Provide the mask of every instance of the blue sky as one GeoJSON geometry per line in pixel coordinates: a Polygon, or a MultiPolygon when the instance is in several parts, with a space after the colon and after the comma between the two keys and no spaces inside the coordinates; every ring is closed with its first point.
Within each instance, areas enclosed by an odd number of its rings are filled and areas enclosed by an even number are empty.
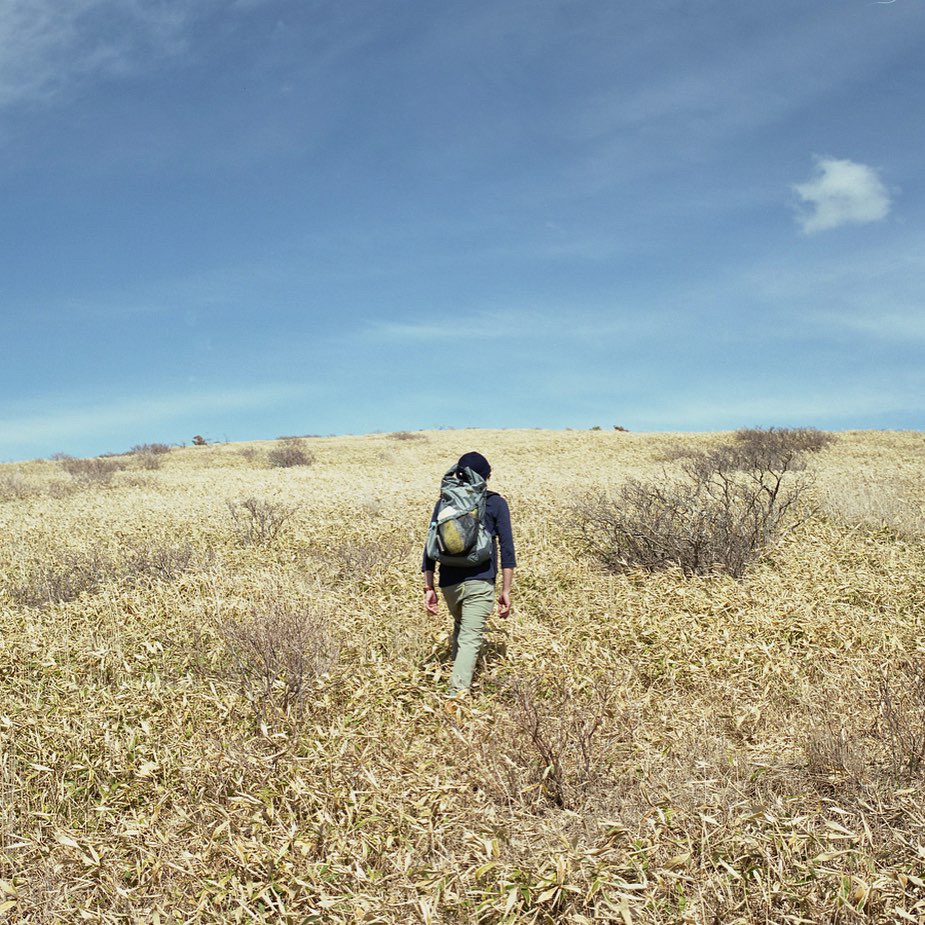
{"type": "Polygon", "coordinates": [[[925,206],[921,162],[925,139],[925,2],[849,0],[581,2],[449,0],[0,0],[0,459],[119,450],[139,442],[270,438],[289,433],[339,433],[455,426],[628,427],[633,430],[707,430],[755,424],[925,429],[925,206]]]}

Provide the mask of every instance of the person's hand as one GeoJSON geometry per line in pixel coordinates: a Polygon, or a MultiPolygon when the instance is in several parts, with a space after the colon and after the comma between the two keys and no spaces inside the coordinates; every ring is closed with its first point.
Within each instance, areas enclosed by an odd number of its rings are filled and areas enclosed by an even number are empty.
{"type": "Polygon", "coordinates": [[[498,613],[500,618],[506,618],[510,613],[511,607],[510,592],[506,591],[502,591],[498,599],[498,613]]]}
{"type": "Polygon", "coordinates": [[[435,589],[431,588],[426,588],[424,594],[424,604],[425,608],[430,614],[438,614],[438,598],[435,589]]]}

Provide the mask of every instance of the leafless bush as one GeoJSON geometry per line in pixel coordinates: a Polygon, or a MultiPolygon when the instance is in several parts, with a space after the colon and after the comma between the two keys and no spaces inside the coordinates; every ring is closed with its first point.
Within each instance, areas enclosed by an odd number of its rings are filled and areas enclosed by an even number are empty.
{"type": "Polygon", "coordinates": [[[835,442],[836,438],[834,434],[814,428],[779,428],[771,427],[766,429],[760,428],[741,428],[735,432],[734,437],[738,449],[749,460],[762,460],[773,462],[789,455],[818,452],[835,442]]]}
{"type": "Polygon", "coordinates": [[[196,434],[192,439],[192,445],[197,446],[204,446],[208,445],[208,441],[202,435],[196,434]]]}
{"type": "Polygon", "coordinates": [[[480,752],[478,774],[482,775],[482,784],[495,798],[508,803],[549,804],[559,808],[577,810],[606,791],[613,783],[612,756],[621,739],[627,740],[631,733],[625,705],[619,704],[617,687],[608,678],[596,677],[581,690],[571,689],[567,681],[561,677],[544,686],[534,681],[514,680],[508,684],[502,697],[507,707],[507,719],[492,729],[490,738],[477,744],[480,752]]]}
{"type": "Polygon", "coordinates": [[[145,452],[137,455],[141,467],[147,470],[157,470],[161,468],[163,460],[163,457],[155,453],[145,452]]]}
{"type": "Polygon", "coordinates": [[[240,456],[248,462],[253,465],[260,459],[262,454],[254,447],[244,447],[238,451],[240,456]]]}
{"type": "Polygon", "coordinates": [[[0,477],[0,502],[4,501],[21,500],[36,494],[37,492],[34,486],[19,476],[14,474],[7,474],[0,477]]]}
{"type": "Polygon", "coordinates": [[[270,450],[268,454],[268,461],[272,467],[281,467],[310,466],[314,461],[314,456],[306,446],[303,440],[299,438],[285,438],[281,440],[280,445],[270,450]]]}
{"type": "Polygon", "coordinates": [[[36,564],[30,573],[12,586],[10,596],[16,603],[27,606],[41,606],[75,600],[85,593],[91,593],[114,574],[113,563],[98,551],[94,550],[86,553],[66,552],[56,555],[53,560],[36,564]]]}
{"type": "Polygon", "coordinates": [[[297,508],[277,502],[252,497],[239,501],[228,501],[227,505],[232,518],[234,527],[239,539],[246,545],[262,545],[271,543],[277,538],[297,508]]]}
{"type": "Polygon", "coordinates": [[[16,603],[26,606],[42,606],[75,600],[85,593],[93,593],[104,583],[111,580],[130,580],[141,576],[170,581],[175,580],[195,565],[197,560],[194,548],[187,542],[172,544],[140,541],[129,546],[124,556],[116,560],[97,550],[84,552],[70,551],[59,552],[46,561],[34,563],[26,575],[10,584],[10,596],[16,603]]]}
{"type": "Polygon", "coordinates": [[[280,599],[261,601],[244,617],[227,617],[220,622],[219,630],[247,696],[259,717],[264,718],[270,708],[275,707],[285,712],[300,709],[313,682],[331,669],[337,660],[338,646],[326,615],[305,605],[280,599]]]}
{"type": "Polygon", "coordinates": [[[63,454],[57,454],[55,458],[76,483],[84,487],[101,486],[109,485],[115,473],[125,467],[125,462],[117,458],[77,458],[63,454]]]}
{"type": "Polygon", "coordinates": [[[140,543],[130,546],[124,564],[124,570],[127,575],[138,576],[146,576],[156,579],[171,581],[175,580],[194,566],[196,559],[195,548],[188,542],[184,541],[176,544],[140,543]]]}
{"type": "Polygon", "coordinates": [[[813,428],[742,428],[734,432],[731,440],[706,453],[679,442],[663,450],[659,457],[662,461],[671,463],[723,456],[726,467],[743,470],[758,468],[795,470],[805,468],[805,458],[807,454],[818,452],[836,441],[836,435],[813,428]]]}
{"type": "Polygon", "coordinates": [[[129,452],[132,454],[145,454],[164,455],[170,453],[171,447],[165,443],[146,443],[134,445],[129,452]]]}
{"type": "Polygon", "coordinates": [[[58,479],[46,485],[45,492],[50,498],[61,499],[72,496],[80,487],[71,480],[58,479]]]}
{"type": "Polygon", "coordinates": [[[722,570],[738,578],[765,546],[802,522],[797,512],[799,502],[812,481],[807,474],[795,471],[802,467],[802,457],[794,451],[723,445],[711,451],[686,454],[680,461],[681,478],[673,478],[666,472],[662,481],[649,483],[632,480],[625,484],[614,501],[601,494],[587,496],[573,507],[575,528],[582,546],[611,571],[637,567],[652,569],[678,567],[688,574],[704,574],[722,570]]]}
{"type": "Polygon", "coordinates": [[[149,470],[155,470],[160,469],[163,460],[163,456],[169,453],[171,449],[169,445],[162,443],[147,443],[133,446],[128,453],[137,457],[142,468],[149,470]]]}
{"type": "Polygon", "coordinates": [[[331,564],[338,579],[349,581],[361,581],[369,577],[376,581],[381,580],[382,571],[396,559],[396,548],[394,542],[369,543],[349,541],[330,545],[325,551],[325,556],[331,564]]]}
{"type": "Polygon", "coordinates": [[[394,432],[388,435],[390,439],[401,441],[415,441],[426,440],[426,435],[419,433],[404,431],[400,431],[398,432],[394,432]]]}
{"type": "Polygon", "coordinates": [[[885,669],[879,678],[880,716],[879,732],[887,748],[894,776],[899,778],[919,777],[925,773],[925,659],[918,657],[901,662],[893,671],[885,669]]]}

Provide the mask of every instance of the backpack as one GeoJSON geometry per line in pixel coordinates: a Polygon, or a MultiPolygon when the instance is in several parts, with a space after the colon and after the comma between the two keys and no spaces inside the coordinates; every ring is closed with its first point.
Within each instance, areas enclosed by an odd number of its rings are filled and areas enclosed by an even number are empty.
{"type": "Polygon", "coordinates": [[[468,467],[462,471],[461,479],[455,466],[443,475],[436,515],[429,527],[426,545],[426,556],[448,566],[467,567],[482,564],[491,557],[493,540],[484,525],[487,496],[487,485],[483,477],[468,467]]]}

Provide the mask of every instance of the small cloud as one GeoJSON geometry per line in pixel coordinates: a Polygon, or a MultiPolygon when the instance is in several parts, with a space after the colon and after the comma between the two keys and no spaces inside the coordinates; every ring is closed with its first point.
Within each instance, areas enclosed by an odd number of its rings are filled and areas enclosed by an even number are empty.
{"type": "Polygon", "coordinates": [[[835,228],[845,224],[860,224],[882,220],[888,214],[891,204],[889,193],[874,169],[866,165],[843,159],[819,158],[817,162],[818,174],[813,180],[792,187],[801,199],[812,208],[797,218],[806,234],[835,228]]]}

